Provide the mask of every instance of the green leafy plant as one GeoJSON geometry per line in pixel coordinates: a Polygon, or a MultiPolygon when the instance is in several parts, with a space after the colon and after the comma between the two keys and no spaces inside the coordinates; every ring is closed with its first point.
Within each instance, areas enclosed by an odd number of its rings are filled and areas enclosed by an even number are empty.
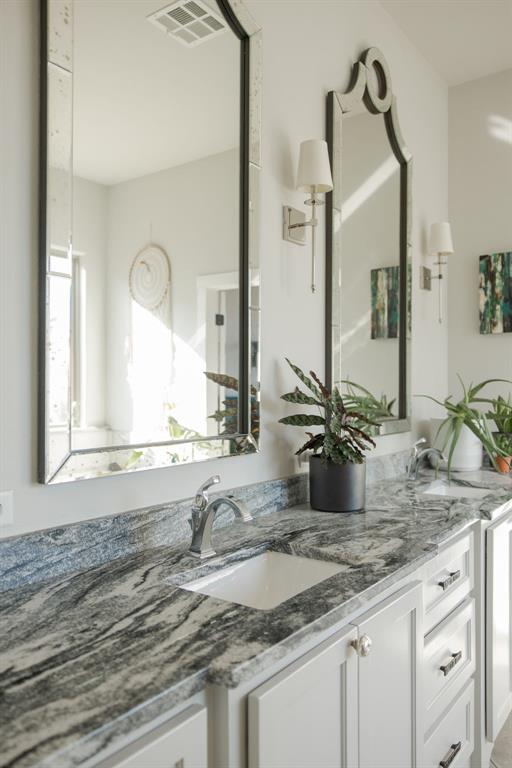
{"type": "Polygon", "coordinates": [[[447,464],[448,477],[450,476],[454,450],[460,437],[461,432],[464,426],[468,427],[471,431],[481,442],[492,464],[496,469],[496,458],[504,455],[503,450],[499,447],[491,430],[488,419],[485,415],[474,406],[481,404],[492,404],[492,399],[479,396],[481,391],[491,383],[511,383],[502,379],[488,379],[475,385],[470,384],[467,388],[459,374],[458,376],[464,396],[457,402],[453,402],[452,394],[442,401],[427,395],[421,395],[444,407],[447,415],[438,430],[437,436],[445,435],[442,445],[443,452],[448,449],[447,464]]]}
{"type": "Polygon", "coordinates": [[[318,433],[306,432],[308,439],[296,452],[297,456],[309,450],[318,455],[337,464],[362,463],[366,451],[375,444],[371,436],[371,429],[378,425],[365,414],[347,407],[338,389],[328,390],[312,370],[309,377],[301,369],[286,358],[287,363],[311,394],[302,391],[298,388],[280,397],[287,402],[302,405],[316,406],[320,414],[298,414],[284,417],[278,420],[282,424],[302,427],[315,426],[324,426],[323,432],[318,433]]]}
{"type": "Polygon", "coordinates": [[[512,403],[509,395],[506,401],[501,395],[491,401],[492,407],[487,414],[487,418],[491,420],[495,423],[496,428],[499,433],[512,434],[512,403]]]}
{"type": "Polygon", "coordinates": [[[346,392],[343,396],[346,407],[350,410],[357,410],[365,415],[369,418],[375,421],[394,417],[393,409],[396,399],[388,401],[387,396],[383,393],[379,399],[366,388],[361,385],[347,379],[340,382],[345,386],[346,392]]]}
{"type": "Polygon", "coordinates": [[[496,434],[495,433],[494,437],[497,447],[502,451],[505,458],[512,456],[512,435],[509,433],[504,433],[500,432],[496,434]]]}
{"type": "MultiPolygon", "coordinates": [[[[220,435],[229,435],[238,432],[238,395],[239,383],[237,378],[225,374],[221,374],[214,372],[204,372],[207,379],[215,383],[220,387],[232,391],[237,394],[229,396],[222,402],[223,408],[217,410],[207,418],[215,420],[221,427],[220,435]]],[[[259,440],[260,426],[260,414],[257,388],[251,385],[250,390],[251,414],[251,433],[256,440],[259,440]]]]}

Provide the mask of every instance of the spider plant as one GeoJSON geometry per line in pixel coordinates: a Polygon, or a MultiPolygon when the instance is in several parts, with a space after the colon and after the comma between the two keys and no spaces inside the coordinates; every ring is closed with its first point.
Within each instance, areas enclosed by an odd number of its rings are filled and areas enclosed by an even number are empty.
{"type": "Polygon", "coordinates": [[[487,414],[487,418],[493,421],[498,432],[504,434],[512,434],[512,403],[509,395],[506,401],[502,396],[501,396],[491,401],[492,407],[487,414]]]}
{"type": "Polygon", "coordinates": [[[363,386],[347,379],[339,382],[346,386],[346,392],[344,396],[344,401],[348,409],[353,409],[365,414],[369,418],[375,421],[394,417],[393,409],[396,399],[393,399],[388,402],[387,396],[383,393],[379,399],[363,386]]]}
{"type": "Polygon", "coordinates": [[[506,380],[500,379],[488,379],[475,385],[466,386],[461,377],[457,374],[463,393],[462,399],[454,403],[452,394],[442,401],[427,395],[420,395],[426,397],[444,408],[447,415],[437,431],[437,437],[444,433],[444,440],[442,446],[443,452],[448,450],[447,461],[448,476],[450,476],[453,454],[464,425],[480,440],[494,468],[496,469],[496,457],[504,457],[504,452],[497,443],[490,427],[488,418],[474,406],[480,404],[492,404],[493,400],[480,396],[480,392],[488,385],[494,383],[511,383],[506,380]]]}
{"type": "Polygon", "coordinates": [[[366,450],[376,445],[371,436],[371,429],[378,425],[365,414],[348,407],[345,403],[338,389],[328,390],[312,370],[308,377],[301,369],[286,358],[287,363],[311,394],[306,393],[298,388],[281,396],[283,400],[294,404],[316,406],[320,414],[295,414],[278,419],[281,424],[303,427],[316,426],[324,427],[323,431],[318,433],[306,432],[308,439],[296,452],[297,456],[309,450],[324,459],[341,465],[351,463],[363,463],[366,450]]]}

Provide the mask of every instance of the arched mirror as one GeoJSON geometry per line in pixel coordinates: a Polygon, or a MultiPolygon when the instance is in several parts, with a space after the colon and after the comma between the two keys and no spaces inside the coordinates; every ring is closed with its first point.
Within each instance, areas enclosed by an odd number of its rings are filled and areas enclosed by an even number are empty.
{"type": "Polygon", "coordinates": [[[410,228],[411,156],[400,133],[396,100],[393,96],[389,69],[383,54],[376,48],[368,49],[354,67],[348,91],[344,93],[329,92],[327,103],[327,135],[332,167],[334,188],[327,198],[327,227],[326,378],[331,386],[337,386],[353,404],[380,424],[380,434],[409,430],[410,408],[409,398],[411,310],[410,285],[410,228]]]}
{"type": "Polygon", "coordinates": [[[241,2],[224,0],[141,0],[42,0],[41,100],[40,412],[39,481],[61,482],[253,452],[259,447],[259,266],[257,254],[259,147],[260,32],[241,2]]]}

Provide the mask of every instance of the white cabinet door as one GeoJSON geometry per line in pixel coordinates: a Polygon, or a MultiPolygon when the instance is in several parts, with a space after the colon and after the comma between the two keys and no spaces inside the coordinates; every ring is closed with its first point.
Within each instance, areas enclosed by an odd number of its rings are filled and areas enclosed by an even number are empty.
{"type": "Polygon", "coordinates": [[[174,718],[145,735],[100,764],[99,768],[207,768],[207,713],[206,708],[198,705],[192,705],[174,718]]]}
{"type": "Polygon", "coordinates": [[[420,688],[423,633],[422,628],[422,584],[418,582],[402,589],[353,623],[357,625],[360,640],[366,635],[371,641],[371,648],[368,656],[359,656],[359,768],[414,768],[421,765],[423,735],[420,721],[421,707],[420,688]]]}
{"type": "Polygon", "coordinates": [[[487,612],[486,621],[486,671],[487,683],[486,690],[487,738],[491,741],[495,740],[512,708],[512,612],[511,608],[512,594],[512,570],[511,566],[512,550],[512,513],[488,527],[486,535],[486,568],[487,572],[486,591],[487,612]]]}
{"type": "Polygon", "coordinates": [[[350,644],[358,637],[355,628],[348,628],[337,634],[275,676],[250,694],[248,700],[249,750],[249,768],[356,768],[357,760],[357,654],[350,644]]]}

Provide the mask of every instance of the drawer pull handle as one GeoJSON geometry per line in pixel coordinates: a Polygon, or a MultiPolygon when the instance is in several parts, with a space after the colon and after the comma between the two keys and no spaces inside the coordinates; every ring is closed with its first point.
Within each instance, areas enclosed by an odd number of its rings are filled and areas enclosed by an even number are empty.
{"type": "Polygon", "coordinates": [[[455,582],[461,577],[461,570],[457,570],[449,574],[447,578],[437,583],[444,591],[447,589],[455,582]]]}
{"type": "Polygon", "coordinates": [[[450,749],[440,762],[439,764],[440,768],[448,768],[451,764],[460,751],[462,746],[462,742],[460,741],[457,743],[451,745],[450,749]]]}
{"type": "Polygon", "coordinates": [[[441,665],[440,669],[445,677],[446,677],[461,659],[462,657],[462,651],[452,654],[450,661],[445,665],[441,665]]]}

